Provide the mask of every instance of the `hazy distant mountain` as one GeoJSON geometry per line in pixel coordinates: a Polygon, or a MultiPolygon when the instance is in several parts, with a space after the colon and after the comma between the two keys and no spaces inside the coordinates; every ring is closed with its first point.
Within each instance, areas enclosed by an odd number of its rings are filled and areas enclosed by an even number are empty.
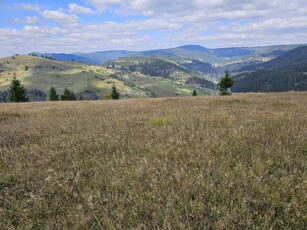
{"type": "Polygon", "coordinates": [[[211,54],[212,52],[216,57],[223,58],[233,58],[245,56],[252,55],[256,53],[256,51],[255,49],[243,48],[222,48],[218,49],[215,49],[211,50],[211,54]]]}
{"type": "Polygon", "coordinates": [[[300,45],[284,45],[278,46],[256,47],[237,47],[223,48],[211,49],[196,45],[187,45],[174,48],[143,51],[128,51],[122,50],[106,51],[102,51],[87,53],[80,53],[70,54],[76,56],[71,56],[63,54],[49,54],[47,55],[58,60],[74,60],[91,64],[103,64],[110,61],[113,61],[119,58],[126,57],[132,57],[155,56],[162,57],[182,63],[187,60],[196,60],[211,64],[222,65],[255,60],[269,59],[274,58],[290,50],[299,46],[300,45]]]}
{"type": "Polygon", "coordinates": [[[111,61],[115,60],[119,58],[130,56],[136,56],[141,52],[130,51],[120,50],[116,50],[114,51],[101,51],[89,53],[76,53],[76,55],[92,60],[97,64],[103,64],[109,61],[111,61]]]}
{"type": "Polygon", "coordinates": [[[83,56],[78,55],[74,54],[58,53],[43,53],[45,54],[37,53],[33,53],[39,56],[43,55],[44,56],[51,58],[55,60],[62,61],[73,61],[85,63],[90,64],[99,64],[99,61],[98,61],[94,59],[90,59],[83,56]]]}

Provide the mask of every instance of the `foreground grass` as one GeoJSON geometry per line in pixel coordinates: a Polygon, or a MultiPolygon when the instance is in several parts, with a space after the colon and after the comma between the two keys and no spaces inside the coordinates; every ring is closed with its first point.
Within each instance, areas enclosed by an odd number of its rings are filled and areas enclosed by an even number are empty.
{"type": "Polygon", "coordinates": [[[306,185],[307,115],[307,93],[288,93],[284,94],[262,94],[240,95],[228,97],[207,97],[91,102],[35,103],[0,105],[0,229],[131,229],[282,229],[304,229],[306,225],[306,185]]]}

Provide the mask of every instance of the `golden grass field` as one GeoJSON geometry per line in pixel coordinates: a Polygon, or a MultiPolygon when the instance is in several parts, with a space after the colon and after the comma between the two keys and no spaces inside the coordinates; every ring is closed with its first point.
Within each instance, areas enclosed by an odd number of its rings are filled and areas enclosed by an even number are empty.
{"type": "Polygon", "coordinates": [[[0,229],[306,229],[306,214],[307,92],[301,93],[259,94],[244,94],[227,97],[196,97],[110,101],[4,104],[0,104],[0,229]]]}

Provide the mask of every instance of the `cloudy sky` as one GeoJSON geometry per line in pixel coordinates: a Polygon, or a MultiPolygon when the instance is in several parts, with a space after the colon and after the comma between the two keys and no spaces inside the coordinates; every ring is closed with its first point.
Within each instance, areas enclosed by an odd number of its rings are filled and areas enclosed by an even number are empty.
{"type": "Polygon", "coordinates": [[[170,1],[162,0],[50,0],[0,0],[0,56],[5,56],[17,53],[23,54],[35,51],[42,52],[66,52],[66,53],[124,49],[129,50],[144,50],[174,47],[187,44],[196,44],[208,47],[259,46],[281,44],[298,44],[307,43],[307,0],[259,0],[255,1],[237,0],[174,0],[170,1]]]}

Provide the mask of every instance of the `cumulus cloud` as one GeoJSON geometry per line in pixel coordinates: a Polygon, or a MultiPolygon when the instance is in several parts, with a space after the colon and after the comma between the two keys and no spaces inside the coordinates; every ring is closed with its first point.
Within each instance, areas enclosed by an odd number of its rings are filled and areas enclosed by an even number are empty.
{"type": "Polygon", "coordinates": [[[14,4],[15,8],[18,9],[24,10],[35,11],[39,11],[43,8],[40,5],[36,4],[35,4],[19,3],[18,4],[14,4]]]}
{"type": "Polygon", "coordinates": [[[192,1],[180,0],[166,1],[160,0],[85,0],[91,8],[84,7],[74,3],[66,5],[61,5],[62,10],[49,9],[44,11],[38,5],[24,4],[17,4],[19,9],[38,10],[44,19],[52,20],[58,22],[57,27],[51,26],[55,24],[48,20],[45,25],[32,23],[37,22],[38,18],[34,16],[14,20],[26,24],[22,29],[14,28],[0,28],[0,46],[5,48],[0,52],[9,52],[10,46],[17,53],[37,51],[42,52],[59,52],[59,46],[62,52],[88,52],[115,49],[142,50],[171,47],[187,44],[197,44],[209,47],[250,46],[298,43],[303,43],[307,41],[307,8],[305,0],[294,0],[290,2],[286,0],[275,0],[271,1],[263,0],[251,2],[240,0],[196,0],[192,1]],[[93,21],[82,22],[83,18],[76,15],[81,14],[92,14],[96,12],[101,14],[90,17],[93,21]],[[108,18],[116,18],[120,15],[121,20],[104,21],[104,12],[108,12],[108,18]]]}
{"type": "Polygon", "coordinates": [[[66,14],[60,11],[51,11],[47,10],[42,12],[42,16],[46,19],[54,20],[54,21],[66,23],[74,23],[79,21],[79,17],[73,14],[66,14]]]}
{"type": "Polygon", "coordinates": [[[35,23],[39,21],[39,18],[35,16],[28,16],[22,19],[18,18],[16,18],[13,20],[16,22],[30,24],[35,23]]]}
{"type": "Polygon", "coordinates": [[[86,7],[80,6],[75,3],[70,3],[69,5],[69,9],[71,13],[78,14],[94,14],[94,11],[91,9],[86,7]]]}

